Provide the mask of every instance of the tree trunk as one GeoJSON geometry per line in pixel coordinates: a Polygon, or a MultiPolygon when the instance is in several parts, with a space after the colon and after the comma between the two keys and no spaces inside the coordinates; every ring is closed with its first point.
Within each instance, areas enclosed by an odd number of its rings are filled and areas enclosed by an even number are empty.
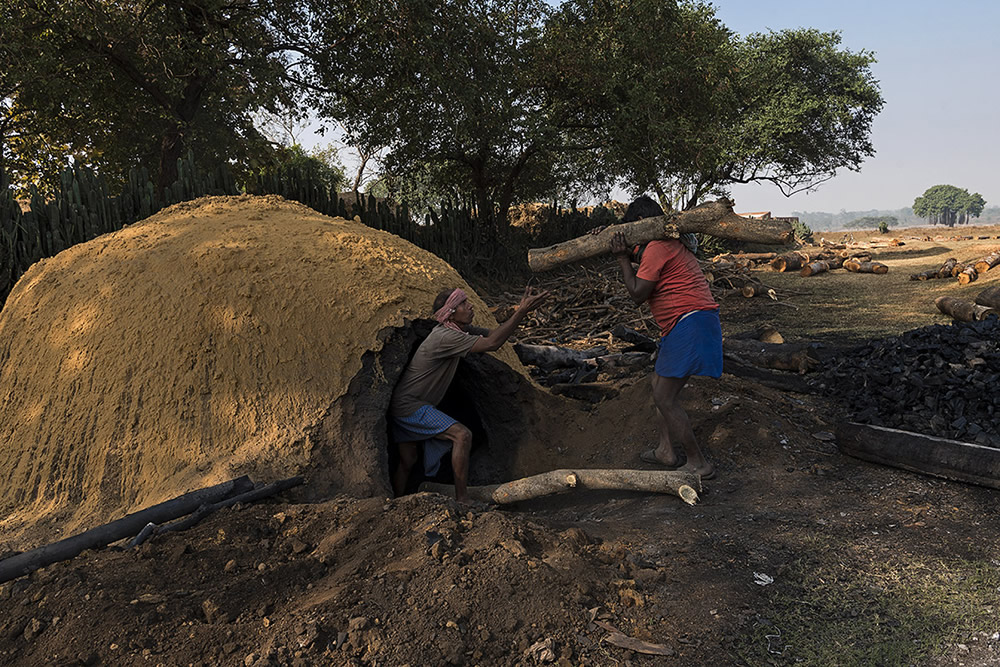
{"type": "Polygon", "coordinates": [[[1000,263],[1000,251],[995,251],[975,263],[975,268],[978,273],[984,273],[988,271],[999,263],[1000,263]]]}
{"type": "Polygon", "coordinates": [[[957,258],[948,258],[937,271],[937,278],[946,278],[954,275],[953,272],[957,264],[957,258]]]}
{"type": "Polygon", "coordinates": [[[578,261],[610,252],[610,240],[616,232],[624,232],[628,244],[632,245],[660,239],[678,238],[680,234],[691,232],[703,233],[722,238],[760,243],[781,244],[787,243],[792,237],[792,227],[785,222],[753,220],[736,215],[728,201],[720,200],[667,216],[658,216],[634,222],[610,226],[598,234],[589,234],[547,247],[531,249],[528,254],[528,263],[532,271],[545,271],[570,262],[578,261]]]}
{"type": "Polygon", "coordinates": [[[848,422],[836,426],[837,446],[845,454],[873,462],[920,473],[992,488],[1000,488],[1000,449],[993,448],[894,429],[848,422]]]}
{"type": "MultiPolygon", "coordinates": [[[[467,490],[471,499],[481,502],[505,505],[555,494],[574,489],[638,491],[655,493],[676,494],[689,504],[695,504],[698,499],[697,491],[701,489],[700,478],[696,474],[679,470],[674,471],[613,469],[561,469],[527,477],[502,484],[482,486],[470,486],[467,490]]],[[[454,486],[425,482],[420,485],[420,491],[430,491],[454,497],[454,486]]]]}
{"type": "Polygon", "coordinates": [[[798,252],[791,252],[777,257],[770,263],[772,270],[779,272],[793,271],[801,269],[804,263],[808,262],[808,256],[798,252]]]}
{"type": "Polygon", "coordinates": [[[802,268],[799,274],[805,277],[819,274],[827,271],[830,269],[830,265],[824,261],[817,261],[809,264],[802,268]]]}
{"type": "Polygon", "coordinates": [[[808,344],[792,344],[786,343],[778,344],[725,338],[723,342],[723,353],[725,358],[761,367],[779,370],[794,371],[802,374],[811,370],[820,365],[820,360],[814,356],[808,344]]]}
{"type": "Polygon", "coordinates": [[[0,583],[25,575],[46,565],[70,559],[88,549],[102,547],[122,539],[136,535],[149,523],[159,523],[170,521],[195,511],[203,505],[210,504],[253,489],[253,483],[245,476],[221,484],[193,491],[173,499],[134,513],[112,522],[70,537],[0,561],[0,583]]]}
{"type": "Polygon", "coordinates": [[[972,265],[967,265],[957,276],[958,282],[961,284],[968,284],[977,280],[978,276],[977,269],[972,265]]]}
{"type": "Polygon", "coordinates": [[[578,367],[587,364],[587,361],[607,353],[607,348],[594,348],[587,350],[576,350],[550,345],[536,345],[517,343],[513,347],[521,362],[527,365],[533,365],[548,369],[564,367],[578,367]]]}
{"type": "Polygon", "coordinates": [[[942,296],[935,299],[935,304],[940,312],[950,316],[957,321],[968,322],[972,322],[981,320],[991,315],[995,316],[998,315],[998,311],[984,305],[974,304],[954,297],[946,296],[942,296]]]}
{"type": "Polygon", "coordinates": [[[989,287],[977,295],[975,299],[976,304],[995,309],[1000,311],[1000,284],[989,287]]]}
{"type": "Polygon", "coordinates": [[[860,273],[886,274],[889,270],[887,265],[877,262],[870,261],[862,262],[852,259],[844,261],[843,268],[849,271],[860,273]]]}

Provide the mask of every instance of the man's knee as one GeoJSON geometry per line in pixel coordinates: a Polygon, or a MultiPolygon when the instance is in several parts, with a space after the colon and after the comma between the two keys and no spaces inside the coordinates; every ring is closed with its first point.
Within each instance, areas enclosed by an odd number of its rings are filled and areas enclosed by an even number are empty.
{"type": "Polygon", "coordinates": [[[459,448],[466,449],[471,446],[472,438],[472,433],[469,428],[460,423],[456,422],[448,431],[451,437],[454,446],[459,448]]]}

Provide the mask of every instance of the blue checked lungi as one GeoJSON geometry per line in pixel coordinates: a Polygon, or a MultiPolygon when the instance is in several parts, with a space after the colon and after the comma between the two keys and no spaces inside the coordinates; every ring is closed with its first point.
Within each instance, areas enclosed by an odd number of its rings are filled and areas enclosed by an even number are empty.
{"type": "Polygon", "coordinates": [[[717,310],[702,310],[689,313],[682,317],[672,329],[661,339],[655,366],[656,373],[662,377],[684,378],[694,375],[707,376],[717,378],[721,376],[723,363],[721,322],[717,310]]]}
{"type": "Polygon", "coordinates": [[[395,442],[423,442],[423,460],[425,476],[432,477],[438,473],[443,457],[451,451],[452,443],[448,440],[432,437],[443,432],[458,421],[429,405],[425,405],[419,408],[411,415],[404,417],[392,417],[392,434],[395,442]]]}

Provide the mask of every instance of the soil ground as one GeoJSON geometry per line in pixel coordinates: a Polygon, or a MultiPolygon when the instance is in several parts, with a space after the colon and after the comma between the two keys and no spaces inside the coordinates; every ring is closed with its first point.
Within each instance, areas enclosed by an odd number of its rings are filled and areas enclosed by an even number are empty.
{"type": "MultiPolygon", "coordinates": [[[[698,436],[719,469],[692,508],[675,497],[624,493],[575,493],[507,508],[463,508],[441,495],[418,494],[397,499],[338,497],[319,504],[291,504],[275,500],[219,512],[188,531],[161,536],[138,548],[93,551],[0,586],[0,664],[21,665],[447,665],[711,665],[988,665],[1000,663],[1000,526],[995,490],[954,483],[861,462],[840,454],[828,435],[843,416],[833,397],[784,393],[729,374],[719,380],[693,379],[684,400],[698,436]],[[608,624],[627,636],[662,646],[656,657],[618,646],[608,624]]],[[[808,278],[763,272],[760,278],[786,293],[776,302],[759,299],[722,302],[726,334],[749,330],[768,320],[789,338],[839,344],[943,321],[932,305],[938,293],[975,294],[988,280],[964,289],[954,282],[910,283],[903,277],[940,263],[952,252],[967,260],[997,240],[965,242],[910,240],[906,231],[894,234],[906,243],[877,257],[891,267],[887,276],[833,274],[808,278]]],[[[637,455],[655,441],[656,423],[645,377],[626,379],[619,396],[594,406],[583,403],[554,448],[561,467],[643,467],[637,455]]],[[[920,231],[920,236],[972,234],[961,229],[920,231]]]]}

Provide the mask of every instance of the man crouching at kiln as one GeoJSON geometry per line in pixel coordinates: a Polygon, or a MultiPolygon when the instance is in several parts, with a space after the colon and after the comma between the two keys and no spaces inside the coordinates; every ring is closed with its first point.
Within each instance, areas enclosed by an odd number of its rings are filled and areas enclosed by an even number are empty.
{"type": "Polygon", "coordinates": [[[403,495],[412,468],[419,458],[418,446],[423,445],[425,475],[430,476],[437,474],[442,458],[450,449],[456,496],[459,502],[468,504],[467,485],[472,435],[470,429],[437,409],[455,375],[459,361],[470,353],[495,351],[503,345],[526,315],[547,297],[548,291],[535,292],[526,289],[519,306],[513,315],[496,329],[470,331],[474,311],[463,289],[448,289],[439,293],[433,304],[434,318],[438,323],[418,348],[395,388],[391,399],[389,413],[394,441],[398,444],[399,463],[391,478],[396,496],[403,495]]]}

